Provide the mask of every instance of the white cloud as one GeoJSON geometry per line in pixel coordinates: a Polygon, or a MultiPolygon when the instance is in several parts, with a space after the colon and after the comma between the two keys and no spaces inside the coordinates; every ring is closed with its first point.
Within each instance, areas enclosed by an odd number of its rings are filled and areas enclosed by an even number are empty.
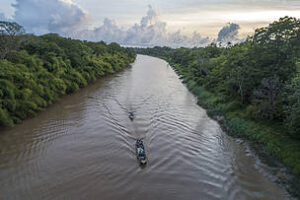
{"type": "Polygon", "coordinates": [[[9,19],[3,14],[5,13],[0,13],[0,21],[9,21],[9,19]]]}
{"type": "Polygon", "coordinates": [[[210,43],[211,41],[208,37],[202,38],[199,33],[196,32],[190,37],[184,35],[179,31],[172,33],[168,32],[167,23],[160,21],[158,16],[154,9],[149,5],[147,15],[142,18],[139,24],[135,24],[131,27],[127,29],[120,28],[113,20],[105,19],[103,25],[93,30],[87,30],[79,32],[74,35],[76,38],[83,39],[87,39],[95,41],[99,41],[102,40],[106,42],[117,42],[123,45],[142,46],[164,46],[179,47],[183,46],[188,47],[200,46],[204,46],[210,43]]]}
{"type": "MultiPolygon", "coordinates": [[[[43,34],[51,32],[61,34],[61,35],[85,40],[98,41],[104,41],[108,43],[115,42],[125,45],[136,46],[147,46],[194,47],[205,46],[216,40],[206,37],[202,37],[199,32],[196,31],[188,37],[179,30],[170,32],[168,29],[168,24],[165,22],[160,20],[159,16],[153,8],[149,4],[147,14],[141,18],[140,22],[133,25],[126,29],[121,27],[112,19],[105,18],[102,25],[90,30],[86,29],[90,23],[89,16],[87,12],[72,0],[16,0],[16,3],[13,5],[15,9],[14,19],[13,20],[22,25],[28,33],[43,34]]],[[[226,42],[230,41],[233,42],[237,41],[237,35],[239,26],[235,24],[230,24],[221,30],[217,41],[226,42]]],[[[4,15],[0,15],[0,19],[5,17],[4,15]]]]}
{"type": "MultiPolygon", "coordinates": [[[[146,6],[150,3],[153,7],[159,13],[159,17],[163,22],[167,22],[167,27],[168,31],[173,33],[180,29],[182,35],[187,35],[191,36],[195,30],[203,36],[207,36],[216,38],[219,30],[228,22],[236,23],[240,25],[239,36],[244,37],[253,33],[256,28],[266,26],[275,20],[287,15],[299,18],[300,8],[300,0],[162,0],[125,0],[63,0],[8,0],[0,0],[0,12],[4,13],[7,18],[11,18],[16,9],[10,5],[17,1],[17,4],[26,4],[34,9],[28,9],[27,15],[34,15],[34,19],[38,21],[45,17],[43,13],[48,14],[44,11],[54,12],[58,12],[60,6],[49,6],[48,4],[75,4],[82,10],[81,5],[92,17],[92,19],[79,24],[67,30],[68,36],[72,36],[72,30],[77,31],[78,28],[83,29],[85,26],[89,28],[99,27],[105,18],[116,19],[120,26],[131,27],[144,14],[146,6]],[[54,7],[57,9],[52,9],[54,7]]],[[[28,22],[33,20],[26,20],[30,26],[26,27],[27,31],[45,33],[48,29],[47,25],[31,24],[28,22]]],[[[64,17],[70,15],[65,8],[64,17]]],[[[54,22],[60,18],[54,15],[54,22]]],[[[58,29],[51,29],[52,33],[58,29]]],[[[26,12],[27,9],[22,9],[22,12],[26,12]]],[[[24,22],[19,17],[20,21],[24,22]]],[[[59,30],[63,29],[60,26],[59,30]]]]}
{"type": "Polygon", "coordinates": [[[17,0],[15,4],[13,5],[15,8],[14,20],[22,25],[28,32],[32,32],[38,34],[42,34],[50,32],[65,34],[78,29],[82,28],[86,22],[88,18],[87,14],[81,7],[74,3],[70,0],[17,0]]]}

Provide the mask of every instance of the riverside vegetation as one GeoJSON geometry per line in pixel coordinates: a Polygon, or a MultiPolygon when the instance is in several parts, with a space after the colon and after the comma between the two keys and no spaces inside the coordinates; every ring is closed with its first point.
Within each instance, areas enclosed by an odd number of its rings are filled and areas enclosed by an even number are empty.
{"type": "Polygon", "coordinates": [[[103,42],[90,42],[70,39],[61,37],[56,34],[50,34],[39,36],[24,34],[24,29],[16,23],[10,22],[0,21],[0,127],[6,127],[19,123],[26,118],[36,115],[38,111],[42,110],[59,99],[63,95],[75,92],[105,75],[114,73],[127,66],[135,60],[135,51],[120,47],[117,43],[112,43],[108,45],[103,42]]]}
{"type": "Polygon", "coordinates": [[[212,44],[206,47],[189,49],[185,48],[173,49],[166,47],[142,48],[134,50],[139,53],[159,57],[166,60],[176,70],[188,87],[198,98],[198,103],[207,109],[208,114],[217,119],[228,129],[228,133],[235,136],[246,138],[262,145],[267,152],[279,158],[286,164],[291,167],[294,173],[300,176],[300,22],[297,18],[285,17],[272,23],[267,27],[257,29],[254,35],[248,38],[244,42],[234,45],[229,44],[223,45],[212,44]]]}

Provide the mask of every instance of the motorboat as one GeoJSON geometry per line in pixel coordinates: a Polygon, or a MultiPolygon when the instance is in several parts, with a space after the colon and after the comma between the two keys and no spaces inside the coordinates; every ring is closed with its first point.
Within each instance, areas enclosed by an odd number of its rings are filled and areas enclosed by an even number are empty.
{"type": "Polygon", "coordinates": [[[138,139],[136,141],[136,150],[137,158],[139,161],[141,165],[145,165],[147,163],[146,150],[145,152],[144,142],[142,140],[138,139]]]}

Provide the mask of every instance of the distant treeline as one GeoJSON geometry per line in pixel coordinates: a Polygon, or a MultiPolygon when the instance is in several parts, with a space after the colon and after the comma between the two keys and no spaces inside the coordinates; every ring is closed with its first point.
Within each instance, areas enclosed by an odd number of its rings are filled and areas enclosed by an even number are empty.
{"type": "Polygon", "coordinates": [[[11,126],[28,117],[33,116],[39,111],[45,108],[57,100],[63,95],[72,93],[92,82],[105,75],[114,73],[127,66],[135,60],[135,51],[120,47],[117,43],[112,43],[108,45],[103,42],[90,42],[70,39],[61,37],[56,34],[49,34],[41,36],[28,35],[24,34],[23,28],[16,23],[0,21],[0,126],[11,126]]]}
{"type": "Polygon", "coordinates": [[[173,49],[166,47],[157,47],[145,49],[135,49],[137,53],[159,57],[164,59],[170,63],[183,78],[190,90],[198,96],[199,104],[207,108],[210,115],[215,116],[224,116],[226,125],[231,128],[231,132],[236,135],[245,136],[265,144],[271,152],[278,155],[293,167],[300,174],[300,142],[291,143],[290,141],[299,141],[300,137],[300,20],[292,17],[285,17],[272,23],[267,27],[257,29],[252,37],[249,37],[246,41],[236,45],[228,44],[226,46],[213,44],[204,48],[197,48],[189,49],[185,48],[173,49]],[[288,138],[289,142],[283,143],[288,138]]]}

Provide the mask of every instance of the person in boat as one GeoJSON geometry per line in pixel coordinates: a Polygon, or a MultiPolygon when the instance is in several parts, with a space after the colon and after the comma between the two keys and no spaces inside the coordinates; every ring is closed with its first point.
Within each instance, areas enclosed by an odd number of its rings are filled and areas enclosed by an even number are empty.
{"type": "Polygon", "coordinates": [[[134,114],[131,110],[129,113],[129,117],[132,121],[134,117],[134,114]]]}
{"type": "Polygon", "coordinates": [[[137,156],[141,164],[146,164],[147,160],[146,162],[146,154],[143,141],[141,140],[143,139],[138,139],[137,138],[136,143],[137,156]]]}
{"type": "Polygon", "coordinates": [[[136,143],[141,146],[143,146],[143,143],[141,139],[137,139],[137,142],[136,143]]]}

